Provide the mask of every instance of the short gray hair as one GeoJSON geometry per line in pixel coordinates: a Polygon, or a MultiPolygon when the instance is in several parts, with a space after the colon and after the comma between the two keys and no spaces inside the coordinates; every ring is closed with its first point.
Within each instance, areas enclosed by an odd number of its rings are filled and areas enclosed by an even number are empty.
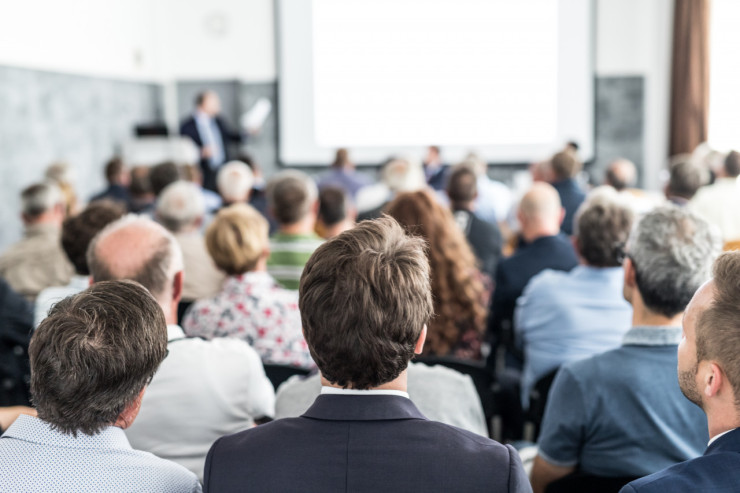
{"type": "Polygon", "coordinates": [[[130,214],[106,226],[94,239],[87,249],[87,261],[91,276],[94,282],[128,279],[138,282],[148,289],[153,296],[158,299],[165,293],[172,282],[176,273],[183,270],[183,263],[182,252],[178,243],[169,231],[147,217],[130,214]],[[132,265],[136,265],[131,271],[118,271],[113,267],[118,258],[105,258],[99,254],[99,246],[108,236],[128,228],[138,229],[142,232],[148,230],[156,240],[151,242],[152,249],[145,251],[136,248],[141,245],[128,245],[121,241],[116,244],[119,249],[126,252],[130,255],[138,255],[141,261],[132,265]]]}
{"type": "Polygon", "coordinates": [[[58,204],[64,204],[64,198],[60,189],[56,184],[49,182],[45,182],[32,185],[23,190],[21,194],[22,208],[22,214],[28,218],[35,218],[48,211],[58,204]]]}
{"type": "Polygon", "coordinates": [[[226,202],[235,202],[244,200],[253,186],[254,182],[254,176],[252,171],[247,164],[240,161],[232,161],[225,164],[219,171],[217,177],[217,187],[220,194],[226,202]]]}
{"type": "Polygon", "coordinates": [[[193,183],[184,181],[177,181],[167,186],[162,192],[157,201],[156,210],[156,217],[161,224],[170,231],[176,233],[193,224],[204,216],[205,212],[205,205],[202,192],[198,186],[193,183]]]}
{"type": "Polygon", "coordinates": [[[642,216],[633,228],[626,246],[627,254],[632,261],[636,274],[637,287],[647,308],[664,316],[672,317],[684,311],[696,290],[711,277],[712,265],[722,248],[722,242],[719,230],[691,211],[673,206],[662,206],[642,216]]]}

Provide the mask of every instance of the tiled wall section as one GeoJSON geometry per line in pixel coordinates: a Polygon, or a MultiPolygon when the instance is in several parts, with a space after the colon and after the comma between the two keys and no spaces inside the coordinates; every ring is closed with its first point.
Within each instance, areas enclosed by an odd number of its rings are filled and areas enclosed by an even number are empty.
{"type": "Polygon", "coordinates": [[[103,168],[105,162],[132,133],[134,125],[161,119],[163,95],[161,86],[143,82],[124,81],[56,73],[0,66],[0,251],[19,238],[22,230],[19,214],[19,193],[22,188],[42,178],[45,168],[54,160],[64,160],[71,165],[79,196],[84,200],[104,185],[103,168]]]}

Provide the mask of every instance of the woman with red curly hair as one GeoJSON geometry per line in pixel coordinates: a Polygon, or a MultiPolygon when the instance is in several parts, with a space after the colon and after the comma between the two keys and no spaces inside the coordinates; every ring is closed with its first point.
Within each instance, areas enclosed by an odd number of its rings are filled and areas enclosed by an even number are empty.
{"type": "Polygon", "coordinates": [[[435,315],[429,323],[427,339],[424,349],[424,355],[451,356],[467,359],[481,359],[481,345],[485,328],[487,295],[474,255],[461,231],[457,226],[450,211],[441,205],[428,190],[399,194],[388,206],[385,212],[397,220],[409,234],[423,237],[429,245],[427,254],[431,269],[431,280],[435,315]]]}

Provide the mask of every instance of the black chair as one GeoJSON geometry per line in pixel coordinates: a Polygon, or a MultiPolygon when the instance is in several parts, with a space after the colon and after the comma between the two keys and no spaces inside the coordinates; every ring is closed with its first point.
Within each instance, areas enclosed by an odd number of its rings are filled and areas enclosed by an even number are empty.
{"type": "Polygon", "coordinates": [[[636,477],[603,477],[588,475],[578,472],[576,472],[553,482],[546,488],[545,493],[618,493],[621,488],[628,483],[638,478],[636,477]]]}
{"type": "Polygon", "coordinates": [[[303,368],[287,365],[265,363],[264,367],[266,375],[271,382],[276,392],[281,384],[294,375],[307,376],[311,371],[303,368]]]}
{"type": "Polygon", "coordinates": [[[557,374],[558,367],[536,382],[529,395],[529,409],[526,414],[525,421],[525,428],[531,429],[531,437],[529,432],[525,430],[525,436],[527,440],[536,442],[538,438],[546,407],[548,397],[550,389],[557,374]]]}
{"type": "Polygon", "coordinates": [[[178,305],[177,316],[179,325],[182,325],[182,323],[187,311],[194,302],[195,301],[183,301],[181,300],[178,305]]]}
{"type": "Polygon", "coordinates": [[[497,413],[496,400],[497,402],[493,375],[486,366],[484,362],[477,362],[450,357],[428,356],[416,356],[413,361],[425,364],[429,366],[440,365],[470,376],[478,394],[482,405],[488,430],[489,436],[493,436],[493,419],[497,413]]]}

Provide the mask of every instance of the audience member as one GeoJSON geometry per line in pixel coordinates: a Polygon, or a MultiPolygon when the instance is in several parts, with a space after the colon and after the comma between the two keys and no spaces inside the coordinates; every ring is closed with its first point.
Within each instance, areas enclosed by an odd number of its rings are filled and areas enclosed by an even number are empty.
{"type": "MultiPolygon", "coordinates": [[[[512,337],[513,333],[513,318],[516,302],[531,278],[545,269],[568,271],[578,265],[578,259],[572,244],[563,236],[559,234],[560,227],[564,214],[557,191],[547,183],[536,182],[520,201],[517,214],[521,229],[521,237],[524,243],[511,257],[504,259],[498,264],[494,280],[494,290],[490,310],[488,326],[489,337],[503,346],[508,345],[510,350],[514,349],[512,337]]],[[[492,351],[491,364],[497,355],[492,351]]]]}
{"type": "Polygon", "coordinates": [[[267,188],[268,208],[278,222],[279,230],[270,240],[270,255],[267,265],[268,271],[284,288],[298,290],[298,285],[304,265],[315,249],[321,244],[322,240],[314,231],[318,207],[318,192],[314,181],[302,172],[294,170],[287,170],[275,175],[268,183],[267,188]]]}
{"type": "Polygon", "coordinates": [[[482,342],[485,326],[487,297],[478,270],[475,265],[475,258],[461,231],[456,225],[450,211],[437,202],[429,190],[399,194],[387,208],[387,213],[402,225],[409,234],[423,238],[428,244],[428,255],[435,316],[430,320],[424,355],[453,356],[465,359],[480,359],[482,342]]]}
{"type": "Polygon", "coordinates": [[[464,234],[478,261],[481,271],[489,275],[493,279],[496,267],[500,259],[503,242],[502,236],[495,222],[490,223],[480,219],[475,211],[474,207],[478,194],[477,178],[475,173],[467,164],[463,163],[452,169],[447,185],[447,191],[455,221],[464,234]]]}
{"type": "Polygon", "coordinates": [[[174,237],[161,226],[145,217],[128,216],[106,227],[92,242],[88,251],[88,263],[94,282],[116,279],[131,279],[139,282],[151,292],[164,312],[167,325],[168,355],[153,378],[141,403],[139,418],[125,433],[134,447],[178,463],[200,476],[208,448],[219,437],[249,428],[256,417],[271,416],[274,410],[274,391],[264,372],[259,356],[248,344],[237,339],[221,338],[208,341],[198,338],[188,338],[177,324],[177,307],[181,297],[183,284],[183,271],[181,251],[174,237]]]}
{"type": "Polygon", "coordinates": [[[22,218],[24,225],[24,238],[6,250],[0,257],[0,275],[10,284],[11,288],[32,302],[43,289],[53,286],[62,286],[68,284],[73,273],[73,269],[60,245],[60,232],[62,223],[65,217],[65,202],[60,190],[55,184],[46,182],[29,186],[21,193],[22,209],[22,218]]]}
{"type": "Polygon", "coordinates": [[[356,212],[345,190],[339,187],[331,186],[325,186],[319,193],[319,206],[317,218],[317,232],[325,239],[329,239],[355,226],[356,212]]]}
{"type": "Polygon", "coordinates": [[[182,295],[182,301],[187,303],[214,295],[221,290],[225,277],[218,269],[209,255],[201,231],[205,214],[205,207],[202,194],[197,185],[184,181],[177,181],[167,186],[162,192],[156,205],[155,217],[163,226],[173,234],[182,252],[184,279],[182,295]]]}
{"type": "MultiPolygon", "coordinates": [[[[684,395],[703,410],[707,418],[710,441],[703,456],[673,466],[633,482],[623,488],[622,493],[680,492],[735,492],[740,479],[738,452],[740,448],[740,412],[737,405],[740,400],[740,367],[737,356],[740,352],[737,321],[740,317],[740,252],[729,252],[720,256],[713,268],[714,278],[699,289],[690,302],[683,320],[683,334],[678,350],[678,382],[684,395]]],[[[686,433],[685,428],[676,433],[686,433]]]]}
{"type": "Polygon", "coordinates": [[[90,202],[105,199],[120,203],[128,208],[131,200],[128,188],[131,182],[131,174],[124,162],[120,157],[113,157],[107,163],[105,167],[105,175],[108,185],[105,190],[91,197],[90,202]]]}
{"type": "Polygon", "coordinates": [[[216,181],[218,190],[222,198],[224,206],[239,203],[248,204],[254,181],[254,177],[250,168],[244,163],[240,161],[231,161],[222,166],[218,173],[216,181]]]}
{"type": "Polygon", "coordinates": [[[30,367],[28,357],[28,348],[33,326],[33,307],[27,300],[11,289],[7,282],[0,278],[0,406],[25,406],[30,404],[29,384],[30,380],[30,367]]]}
{"type": "Polygon", "coordinates": [[[64,162],[56,162],[47,167],[44,178],[54,183],[59,187],[64,199],[65,209],[65,215],[70,216],[79,213],[79,206],[77,197],[71,176],[70,168],[68,164],[64,162]]]}
{"type": "Polygon", "coordinates": [[[146,166],[138,166],[131,169],[131,182],[129,186],[130,199],[129,211],[133,213],[144,213],[152,210],[155,199],[149,176],[150,172],[150,168],[146,166]]]}
{"type": "Polygon", "coordinates": [[[208,251],[218,267],[229,276],[220,291],[215,296],[195,302],[182,323],[187,336],[210,339],[217,337],[232,337],[242,339],[255,349],[264,362],[310,368],[315,367],[302,334],[297,291],[282,289],[267,271],[267,259],[270,255],[267,222],[256,210],[244,204],[237,204],[221,210],[208,228],[206,239],[208,251]]]}
{"type": "Polygon", "coordinates": [[[740,151],[731,151],[724,160],[724,165],[714,183],[698,190],[696,194],[691,200],[688,206],[706,219],[720,228],[725,242],[740,240],[740,196],[740,151]]]}
{"type": "Polygon", "coordinates": [[[195,184],[202,195],[204,203],[206,214],[218,210],[223,204],[221,196],[214,191],[203,188],[203,184],[202,173],[197,165],[190,164],[184,164],[179,167],[179,171],[181,179],[195,184]]]}
{"type": "MultiPolygon", "coordinates": [[[[488,437],[488,430],[481,402],[471,377],[440,365],[429,366],[423,363],[412,362],[408,366],[408,392],[411,399],[425,417],[429,419],[467,430],[482,436],[488,437]]],[[[280,386],[277,393],[275,419],[301,416],[309,409],[321,392],[321,375],[317,373],[307,377],[294,376],[280,386]]]]}
{"type": "Polygon", "coordinates": [[[300,285],[300,310],[307,342],[322,374],[322,393],[301,417],[278,420],[215,442],[209,453],[205,471],[205,487],[210,491],[243,491],[246,487],[259,491],[382,491],[393,492],[420,491],[531,491],[516,450],[471,433],[426,419],[407,396],[407,367],[412,355],[422,353],[427,324],[433,312],[429,270],[422,239],[410,237],[390,218],[363,223],[320,246],[307,264],[300,285]]]}
{"type": "Polygon", "coordinates": [[[659,208],[641,218],[631,232],[624,261],[624,297],[633,306],[632,327],[625,335],[620,348],[563,366],[551,389],[539,442],[539,455],[535,461],[532,477],[535,490],[544,491],[549,483],[578,469],[580,474],[604,477],[639,477],[659,470],[678,462],[698,456],[704,449],[707,439],[704,415],[681,395],[676,377],[677,347],[681,339],[681,323],[683,312],[696,289],[710,276],[712,262],[722,249],[719,234],[708,223],[686,210],[671,206],[659,208]]]}
{"type": "Polygon", "coordinates": [[[607,188],[593,191],[575,214],[573,241],[581,264],[567,272],[546,269],[532,278],[518,300],[515,318],[515,333],[524,351],[524,366],[521,385],[521,399],[524,410],[529,406],[529,394],[536,382],[567,362],[579,360],[619,346],[632,318],[632,309],[623,296],[623,270],[621,266],[620,250],[627,240],[635,215],[631,207],[613,190],[607,188]]]}
{"type": "Polygon", "coordinates": [[[359,212],[358,221],[380,218],[389,202],[399,193],[417,191],[425,188],[426,184],[422,166],[419,161],[411,158],[400,157],[392,158],[385,163],[381,171],[381,182],[361,189],[357,196],[356,203],[359,212]]]}
{"type": "Polygon", "coordinates": [[[637,182],[637,169],[633,162],[627,159],[621,158],[610,163],[607,169],[605,179],[605,184],[612,187],[618,192],[627,191],[636,186],[637,182]]]}
{"type": "Polygon", "coordinates": [[[216,192],[216,176],[220,166],[229,159],[229,142],[242,143],[244,136],[240,133],[231,130],[220,116],[221,110],[220,98],[214,91],[204,91],[197,95],[195,101],[195,110],[193,114],[183,121],[180,127],[180,134],[189,137],[199,149],[201,159],[200,164],[203,175],[203,187],[216,192]]]}
{"type": "Polygon", "coordinates": [[[679,206],[685,206],[694,196],[699,189],[708,183],[709,179],[709,172],[705,167],[691,159],[689,155],[680,155],[672,159],[669,170],[669,180],[664,189],[666,198],[672,203],[679,206]]]}
{"type": "Polygon", "coordinates": [[[354,163],[350,159],[347,149],[341,148],[336,151],[336,155],[330,170],[319,177],[318,182],[318,186],[320,190],[328,186],[338,187],[342,189],[354,200],[357,194],[360,189],[371,184],[369,178],[360,173],[356,172],[354,163]]]}
{"type": "Polygon", "coordinates": [[[440,148],[437,146],[429,146],[427,149],[427,153],[423,161],[425,178],[428,186],[437,191],[441,191],[445,190],[449,170],[449,166],[442,161],[440,148]]]}
{"type": "Polygon", "coordinates": [[[481,158],[475,154],[470,153],[462,163],[472,169],[475,173],[477,177],[477,196],[473,210],[478,217],[492,224],[499,224],[507,221],[509,215],[513,204],[513,198],[512,193],[506,185],[496,180],[491,179],[487,173],[487,163],[481,158]]]}
{"type": "Polygon", "coordinates": [[[161,309],[151,295],[136,282],[106,282],[92,287],[57,304],[35,332],[29,346],[32,371],[31,392],[39,417],[20,415],[0,439],[0,491],[143,491],[200,492],[201,488],[195,475],[178,465],[145,452],[132,449],[123,431],[134,423],[148,384],[167,353],[166,323],[161,309]]]}
{"type": "Polygon", "coordinates": [[[34,327],[39,325],[42,320],[46,317],[52,305],[68,296],[76,294],[90,286],[89,271],[87,264],[86,253],[89,244],[97,233],[110,223],[120,218],[126,213],[123,205],[106,200],[91,202],[78,216],[69,217],[64,220],[62,227],[61,243],[65,253],[74,268],[75,272],[66,286],[49,287],[40,292],[36,299],[34,314],[34,327]]]}
{"type": "Polygon", "coordinates": [[[553,156],[550,161],[550,166],[552,185],[558,192],[562,206],[565,210],[565,215],[562,221],[561,227],[561,231],[567,235],[571,235],[573,231],[573,220],[575,213],[585,198],[585,194],[575,179],[576,175],[581,171],[582,165],[576,153],[571,151],[566,150],[558,153],[553,156]]]}
{"type": "Polygon", "coordinates": [[[180,172],[177,165],[173,162],[167,161],[154,166],[150,169],[149,176],[149,181],[151,185],[151,189],[155,197],[158,198],[163,190],[169,185],[179,180],[180,180],[180,172]]]}

